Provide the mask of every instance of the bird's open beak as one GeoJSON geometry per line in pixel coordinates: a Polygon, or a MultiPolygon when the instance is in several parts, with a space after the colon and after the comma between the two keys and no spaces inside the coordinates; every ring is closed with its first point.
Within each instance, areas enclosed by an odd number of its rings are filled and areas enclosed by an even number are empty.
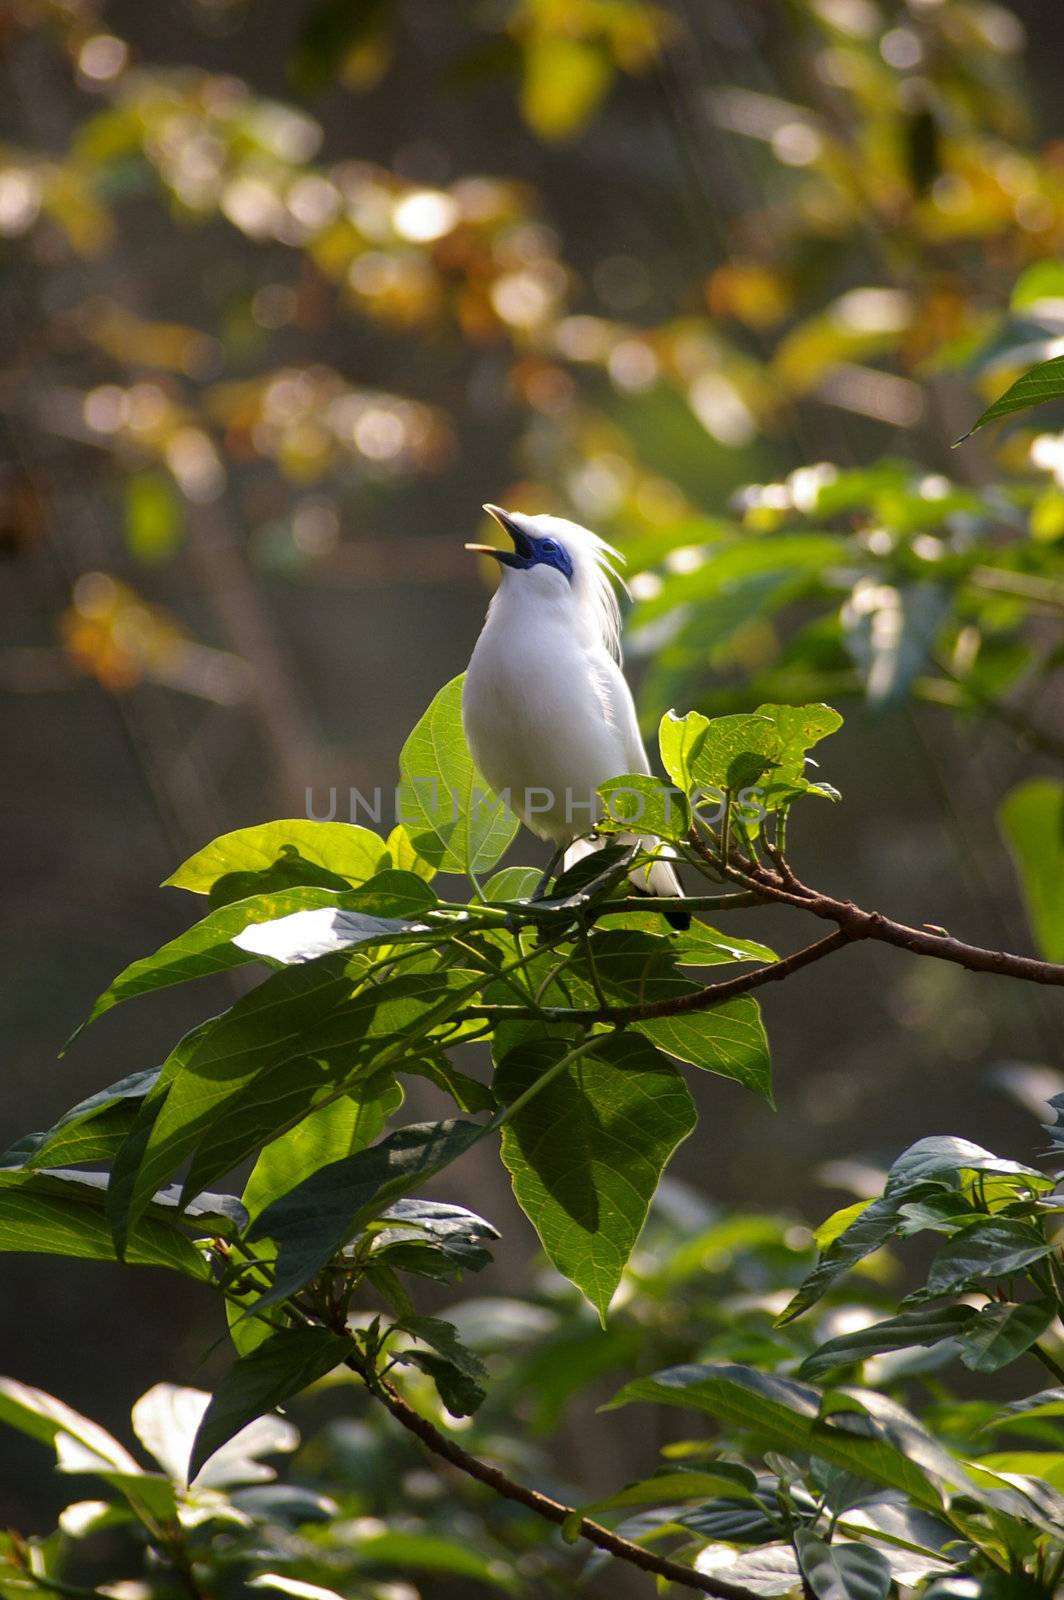
{"type": "MultiPolygon", "coordinates": [[[[516,554],[526,559],[532,554],[532,546],[531,542],[512,516],[501,508],[491,504],[485,504],[482,509],[486,511],[511,538],[516,554]]],[[[466,543],[465,549],[472,552],[492,556],[505,564],[512,564],[512,559],[508,552],[491,545],[476,543],[466,543]]]]}

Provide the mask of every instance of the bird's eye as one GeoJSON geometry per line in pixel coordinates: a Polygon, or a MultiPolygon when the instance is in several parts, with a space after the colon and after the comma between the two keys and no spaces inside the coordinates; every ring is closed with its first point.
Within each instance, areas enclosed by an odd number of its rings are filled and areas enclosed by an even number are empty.
{"type": "Polygon", "coordinates": [[[552,540],[545,540],[540,547],[544,554],[551,554],[556,553],[558,547],[552,540]]]}

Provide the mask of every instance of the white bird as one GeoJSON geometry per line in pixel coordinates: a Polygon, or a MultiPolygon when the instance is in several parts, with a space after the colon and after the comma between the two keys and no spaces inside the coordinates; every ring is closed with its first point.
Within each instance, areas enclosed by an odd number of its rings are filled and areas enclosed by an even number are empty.
{"type": "MultiPolygon", "coordinates": [[[[594,837],[596,789],[607,781],[629,773],[650,774],[651,769],[638,725],[632,696],[621,669],[619,606],[614,588],[621,555],[593,532],[561,517],[512,513],[490,504],[483,507],[512,539],[514,551],[472,543],[465,547],[499,561],[502,575],[465,675],[462,707],[465,736],[476,767],[496,793],[504,796],[534,834],[566,850],[566,866],[612,839],[594,837]]],[[[683,896],[674,866],[661,858],[633,873],[633,887],[646,895],[683,896]]],[[[667,914],[674,926],[687,927],[690,917],[680,912],[667,914]]],[[[656,838],[638,840],[652,850],[658,846],[656,838]]],[[[624,834],[621,842],[636,843],[637,834],[624,834]]]]}

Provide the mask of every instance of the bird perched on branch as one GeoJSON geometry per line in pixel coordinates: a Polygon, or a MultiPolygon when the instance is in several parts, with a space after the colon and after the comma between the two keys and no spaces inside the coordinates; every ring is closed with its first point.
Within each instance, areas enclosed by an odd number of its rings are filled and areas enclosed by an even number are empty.
{"type": "MultiPolygon", "coordinates": [[[[533,833],[566,850],[566,867],[607,841],[594,836],[596,789],[607,781],[630,773],[649,774],[651,769],[638,726],[632,696],[621,669],[619,609],[616,594],[618,552],[591,531],[560,517],[509,512],[489,504],[484,507],[511,539],[513,551],[474,543],[465,548],[494,557],[500,564],[502,577],[465,675],[462,712],[466,738],[476,766],[494,790],[503,795],[533,833]]],[[[683,896],[674,866],[661,859],[632,873],[636,891],[655,896],[683,896]]],[[[656,847],[657,840],[622,833],[621,841],[656,847]]],[[[666,914],[674,926],[687,927],[690,917],[679,911],[666,914]]]]}

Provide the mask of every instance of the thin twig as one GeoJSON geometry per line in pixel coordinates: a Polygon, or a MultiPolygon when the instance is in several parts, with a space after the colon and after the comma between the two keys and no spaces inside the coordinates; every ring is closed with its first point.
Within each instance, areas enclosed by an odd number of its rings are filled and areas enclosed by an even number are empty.
{"type": "Polygon", "coordinates": [[[553,1008],[532,1013],[528,1008],[506,1005],[474,1005],[463,1010],[463,1018],[490,1017],[496,1021],[524,1019],[537,1016],[553,1022],[582,1023],[611,1022],[619,1025],[711,1009],[765,985],[785,978],[804,967],[831,954],[865,934],[840,927],[830,935],[780,960],[716,984],[659,1000],[624,1006],[603,1006],[591,1008],[553,1008]]]}
{"type": "MultiPolygon", "coordinates": [[[[524,1506],[559,1527],[580,1515],[577,1510],[509,1477],[505,1472],[469,1453],[408,1404],[391,1385],[366,1372],[355,1359],[347,1362],[362,1377],[370,1391],[405,1429],[418,1438],[432,1453],[493,1490],[497,1494],[524,1506]]],[[[717,1577],[712,1577],[653,1553],[585,1517],[579,1517],[578,1534],[611,1555],[649,1573],[722,1600],[754,1600],[751,1591],[717,1577]]]]}
{"type": "MultiPolygon", "coordinates": [[[[946,933],[914,928],[879,913],[866,911],[854,904],[814,890],[793,876],[789,886],[769,870],[748,861],[729,869],[735,880],[760,891],[766,899],[795,906],[834,923],[852,938],[868,938],[909,950],[913,953],[945,960],[970,970],[1012,977],[1051,986],[1064,986],[1064,965],[971,945],[946,933]]],[[[693,840],[696,851],[717,866],[718,862],[700,840],[693,840]]]]}

